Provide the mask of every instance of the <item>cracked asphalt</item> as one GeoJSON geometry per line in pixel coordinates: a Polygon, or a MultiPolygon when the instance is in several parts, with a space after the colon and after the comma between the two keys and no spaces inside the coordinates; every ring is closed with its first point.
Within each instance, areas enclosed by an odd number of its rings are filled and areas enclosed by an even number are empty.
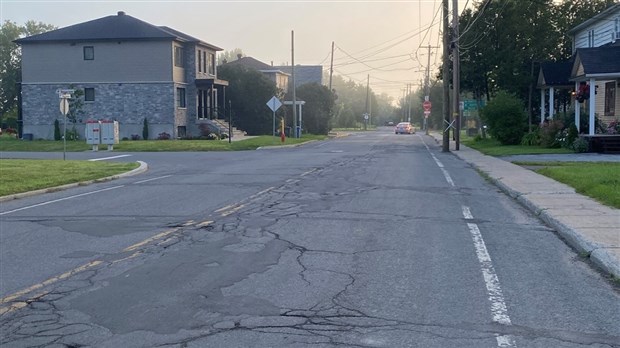
{"type": "MultiPolygon", "coordinates": [[[[517,347],[620,347],[620,293],[617,285],[596,271],[550,229],[453,155],[443,153],[429,136],[396,136],[386,129],[293,148],[226,154],[189,154],[164,161],[146,157],[152,178],[174,175],[132,187],[139,177],[100,184],[96,187],[126,186],[100,195],[96,203],[66,200],[62,206],[44,211],[34,208],[2,216],[1,288],[5,310],[0,318],[0,347],[441,347],[502,347],[500,337],[511,337],[517,347]],[[478,225],[501,289],[510,325],[493,320],[495,306],[467,224],[478,225]],[[207,177],[205,162],[220,164],[207,177]],[[456,183],[449,185],[437,161],[456,183]],[[71,246],[57,246],[58,237],[71,246]],[[463,217],[464,206],[473,217],[463,217]]],[[[39,203],[46,198],[42,197],[2,204],[2,212],[39,203]]],[[[55,194],[66,197],[95,187],[84,187],[55,194]]]]}

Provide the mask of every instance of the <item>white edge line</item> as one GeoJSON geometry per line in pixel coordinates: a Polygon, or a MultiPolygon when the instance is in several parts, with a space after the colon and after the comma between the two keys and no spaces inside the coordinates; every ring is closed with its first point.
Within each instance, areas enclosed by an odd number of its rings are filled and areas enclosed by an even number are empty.
{"type": "Polygon", "coordinates": [[[80,194],[66,197],[37,204],[16,209],[0,213],[0,216],[24,210],[38,207],[50,204],[75,198],[89,195],[102,192],[120,188],[124,187],[126,185],[122,185],[103,189],[85,193],[80,194]]]}
{"type": "Polygon", "coordinates": [[[161,179],[170,177],[173,175],[166,175],[164,176],[153,178],[148,179],[135,182],[132,184],[139,184],[147,182],[161,179]]]}
{"type": "Polygon", "coordinates": [[[90,159],[87,161],[101,161],[106,160],[119,158],[133,156],[129,154],[124,154],[126,155],[120,155],[108,157],[102,158],[90,159]]]}
{"type": "Polygon", "coordinates": [[[462,210],[464,218],[469,220],[473,219],[473,215],[472,215],[469,207],[463,206],[462,205],[462,210]]]}

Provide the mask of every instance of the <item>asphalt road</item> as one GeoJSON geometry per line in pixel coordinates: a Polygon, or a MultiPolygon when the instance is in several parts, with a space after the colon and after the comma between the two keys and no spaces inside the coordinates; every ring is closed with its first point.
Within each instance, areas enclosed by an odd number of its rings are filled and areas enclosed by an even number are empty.
{"type": "MultiPolygon", "coordinates": [[[[0,207],[1,238],[0,263],[0,347],[310,347],[620,347],[620,294],[616,285],[600,275],[551,230],[450,153],[443,153],[431,138],[423,135],[394,135],[390,128],[292,148],[222,153],[71,153],[69,159],[130,155],[110,160],[148,162],[150,170],[141,175],[3,203],[0,207]]],[[[29,154],[36,157],[58,154],[29,154]]]]}

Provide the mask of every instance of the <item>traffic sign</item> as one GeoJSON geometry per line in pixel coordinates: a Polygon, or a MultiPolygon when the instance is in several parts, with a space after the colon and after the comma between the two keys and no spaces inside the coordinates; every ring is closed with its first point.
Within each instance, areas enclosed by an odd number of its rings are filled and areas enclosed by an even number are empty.
{"type": "Polygon", "coordinates": [[[432,103],[429,101],[424,101],[423,103],[423,107],[425,111],[430,111],[432,106],[432,103]]]}
{"type": "Polygon", "coordinates": [[[63,115],[66,116],[69,111],[69,102],[67,98],[64,98],[60,99],[60,110],[63,115]]]}
{"type": "Polygon", "coordinates": [[[279,99],[274,96],[266,103],[269,108],[274,112],[278,110],[282,105],[282,103],[279,99]]]}
{"type": "Polygon", "coordinates": [[[369,114],[365,113],[367,114],[364,114],[364,119],[367,120],[369,119],[369,114]]]}

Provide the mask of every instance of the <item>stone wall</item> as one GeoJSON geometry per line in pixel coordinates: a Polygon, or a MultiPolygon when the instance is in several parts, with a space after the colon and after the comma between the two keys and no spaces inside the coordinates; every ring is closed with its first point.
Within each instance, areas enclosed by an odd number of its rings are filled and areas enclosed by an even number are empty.
{"type": "MultiPolygon", "coordinates": [[[[116,83],[76,85],[72,88],[95,88],[95,102],[84,102],[81,115],[78,115],[77,129],[84,135],[84,123],[89,119],[107,119],[119,121],[120,137],[131,138],[132,133],[142,136],[142,127],[145,116],[151,128],[149,134],[151,138],[156,138],[158,134],[164,131],[172,135],[176,134],[177,124],[177,119],[175,103],[175,87],[172,83],[116,83]]],[[[53,122],[58,119],[62,122],[62,116],[59,110],[59,100],[56,90],[69,88],[69,84],[22,84],[23,134],[33,134],[33,139],[53,139],[53,122]]],[[[68,128],[73,127],[70,123],[68,128]]]]}

